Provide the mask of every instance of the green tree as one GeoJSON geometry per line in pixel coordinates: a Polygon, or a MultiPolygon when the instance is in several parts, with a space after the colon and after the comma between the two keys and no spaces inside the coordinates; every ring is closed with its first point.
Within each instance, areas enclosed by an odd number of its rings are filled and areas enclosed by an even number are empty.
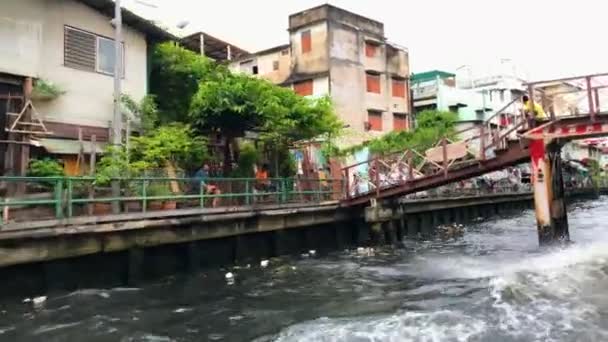
{"type": "Polygon", "coordinates": [[[207,156],[207,141],[201,137],[196,135],[192,128],[188,125],[180,123],[173,123],[156,128],[143,136],[132,138],[133,143],[132,150],[130,157],[133,162],[142,162],[149,168],[163,168],[170,167],[173,169],[191,169],[200,166],[202,162],[207,156]]]}
{"type": "Polygon", "coordinates": [[[409,149],[413,149],[421,153],[432,147],[445,137],[452,139],[455,138],[454,126],[457,118],[456,114],[449,112],[429,110],[421,112],[417,116],[417,124],[414,130],[409,131],[391,132],[378,138],[372,140],[361,145],[355,146],[340,152],[340,154],[347,154],[360,149],[365,146],[369,146],[370,152],[377,154],[387,153],[409,149]]]}
{"type": "Polygon", "coordinates": [[[159,124],[159,115],[157,106],[154,95],[146,95],[139,102],[135,101],[132,97],[126,94],[121,94],[121,101],[123,112],[132,117],[139,122],[142,133],[150,132],[152,130],[159,124]]]}
{"type": "MultiPolygon", "coordinates": [[[[246,130],[260,131],[260,138],[266,146],[273,146],[274,151],[285,149],[295,141],[320,136],[328,137],[337,134],[342,125],[335,114],[330,99],[326,97],[317,99],[312,99],[299,96],[290,89],[277,86],[265,80],[241,74],[223,73],[212,79],[201,81],[198,92],[193,97],[190,113],[190,121],[200,132],[220,132],[228,141],[227,146],[231,146],[234,139],[242,136],[246,130]]],[[[229,150],[225,149],[225,160],[230,160],[229,150]]],[[[225,163],[226,167],[230,167],[230,163],[225,163]]],[[[228,168],[224,172],[230,172],[228,168]]]]}
{"type": "Polygon", "coordinates": [[[159,112],[159,119],[160,123],[181,122],[188,123],[188,114],[192,97],[198,90],[199,82],[204,79],[211,79],[217,74],[227,72],[226,68],[196,53],[186,49],[172,42],[168,42],[156,45],[153,56],[150,83],[150,92],[155,95],[159,112]]]}

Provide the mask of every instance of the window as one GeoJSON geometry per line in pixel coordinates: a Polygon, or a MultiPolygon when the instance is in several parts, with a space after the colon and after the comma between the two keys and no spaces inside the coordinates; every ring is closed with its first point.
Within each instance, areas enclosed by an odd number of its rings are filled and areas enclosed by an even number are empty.
{"type": "Polygon", "coordinates": [[[64,65],[67,67],[92,71],[96,71],[96,36],[85,32],[66,27],[64,29],[64,65]]]}
{"type": "Polygon", "coordinates": [[[369,73],[366,73],[366,84],[367,92],[374,93],[381,93],[380,88],[380,75],[371,73],[367,72],[369,73]]]}
{"type": "Polygon", "coordinates": [[[403,131],[408,129],[408,124],[407,115],[402,113],[394,113],[393,116],[393,130],[396,131],[403,131]]]}
{"type": "Polygon", "coordinates": [[[366,57],[375,57],[377,53],[378,47],[378,45],[371,42],[365,42],[365,51],[366,57]]]}
{"type": "Polygon", "coordinates": [[[312,49],[311,35],[311,31],[310,30],[306,30],[306,31],[301,32],[301,39],[302,53],[307,53],[311,51],[312,49]]]}
{"type": "Polygon", "coordinates": [[[305,80],[307,81],[303,81],[294,83],[293,88],[295,93],[301,96],[306,96],[313,95],[313,80],[305,80]]]}
{"type": "Polygon", "coordinates": [[[501,90],[500,91],[500,101],[503,102],[505,101],[505,90],[503,89],[501,90]]]}
{"type": "Polygon", "coordinates": [[[376,131],[382,131],[382,113],[383,112],[370,110],[369,112],[368,110],[368,124],[369,130],[376,131]]]}
{"type": "MultiPolygon", "coordinates": [[[[113,75],[115,68],[115,45],[114,40],[109,39],[101,37],[97,37],[97,71],[104,74],[113,75]]],[[[124,56],[121,51],[121,54],[123,61],[121,70],[124,77],[124,56]]]]}
{"type": "Polygon", "coordinates": [[[274,71],[279,70],[279,61],[273,61],[273,69],[274,71]]]}
{"type": "Polygon", "coordinates": [[[252,73],[253,75],[257,75],[259,73],[258,66],[253,66],[252,69],[252,73]]]}
{"type": "MultiPolygon", "coordinates": [[[[106,74],[110,75],[114,75],[115,53],[115,47],[114,40],[76,29],[66,26],[64,29],[64,65],[68,67],[106,74]]],[[[124,44],[122,44],[121,54],[122,70],[122,75],[124,78],[124,44]]]]}
{"type": "Polygon", "coordinates": [[[281,51],[281,55],[284,56],[289,54],[289,49],[285,49],[281,51]]]}
{"type": "Polygon", "coordinates": [[[403,80],[393,78],[392,81],[392,96],[395,97],[405,98],[405,81],[403,80]]]}

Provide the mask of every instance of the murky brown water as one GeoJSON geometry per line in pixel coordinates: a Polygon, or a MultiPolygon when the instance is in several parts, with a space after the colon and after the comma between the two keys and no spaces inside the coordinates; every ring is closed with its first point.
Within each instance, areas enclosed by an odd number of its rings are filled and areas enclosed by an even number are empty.
{"type": "Polygon", "coordinates": [[[464,237],[450,241],[405,242],[401,249],[385,248],[363,255],[354,250],[310,257],[272,259],[268,268],[255,265],[227,270],[215,269],[188,276],[171,277],[140,288],[86,289],[75,292],[46,294],[48,298],[42,306],[36,307],[17,298],[0,302],[0,341],[348,341],[608,341],[608,198],[593,202],[587,202],[570,209],[571,235],[576,244],[562,250],[539,250],[532,211],[524,211],[519,217],[499,218],[468,226],[464,237]],[[234,284],[228,285],[223,276],[229,270],[236,275],[234,284]]]}

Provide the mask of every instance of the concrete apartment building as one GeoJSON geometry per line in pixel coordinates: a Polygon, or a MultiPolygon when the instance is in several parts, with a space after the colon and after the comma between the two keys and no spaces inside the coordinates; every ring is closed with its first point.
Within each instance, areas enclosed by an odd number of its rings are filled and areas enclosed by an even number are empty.
{"type": "MultiPolygon", "coordinates": [[[[97,142],[108,141],[108,129],[113,113],[114,29],[110,22],[113,17],[114,5],[113,0],[21,0],[2,2],[0,14],[0,141],[0,174],[23,174],[27,166],[30,150],[52,153],[64,160],[64,164],[73,164],[81,146],[78,142],[79,133],[86,142],[95,134],[97,142]],[[41,80],[56,85],[64,92],[54,99],[31,98],[31,86],[41,80]],[[16,115],[30,99],[39,115],[39,121],[34,120],[34,111],[30,108],[15,129],[10,130],[16,115]],[[17,131],[27,131],[43,122],[45,132],[38,134],[28,134],[17,131]]],[[[123,71],[122,86],[123,92],[138,100],[148,93],[149,59],[152,44],[159,41],[173,39],[171,35],[142,18],[123,8],[123,71]]],[[[85,144],[85,149],[92,150],[92,144],[85,144]]]]}
{"type": "Polygon", "coordinates": [[[408,82],[409,70],[409,58],[407,50],[386,41],[383,23],[327,4],[289,15],[289,44],[283,45],[238,58],[231,63],[231,69],[263,77],[274,83],[293,88],[295,92],[303,96],[319,96],[330,95],[340,118],[354,132],[370,132],[378,134],[391,131],[408,129],[410,125],[409,90],[408,82]]]}

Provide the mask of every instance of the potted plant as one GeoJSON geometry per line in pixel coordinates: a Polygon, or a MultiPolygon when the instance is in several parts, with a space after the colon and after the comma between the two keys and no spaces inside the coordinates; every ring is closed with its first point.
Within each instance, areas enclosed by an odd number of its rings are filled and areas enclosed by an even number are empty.
{"type": "Polygon", "coordinates": [[[42,79],[37,79],[32,90],[31,97],[33,100],[42,101],[49,101],[57,98],[65,93],[65,91],[55,84],[49,81],[42,79]]]}
{"type": "MultiPolygon", "coordinates": [[[[147,188],[146,193],[147,197],[163,197],[170,196],[171,192],[167,184],[163,182],[152,182],[147,188]]],[[[170,209],[172,204],[165,205],[166,200],[162,199],[153,199],[148,202],[148,208],[151,210],[162,210],[167,208],[170,209]]],[[[175,210],[175,204],[173,208],[175,210]]]]}
{"type": "MultiPolygon", "coordinates": [[[[98,165],[95,177],[95,187],[107,187],[115,181],[119,183],[121,191],[120,196],[124,195],[139,196],[141,193],[141,186],[129,180],[129,178],[142,174],[140,172],[148,167],[147,163],[140,161],[130,161],[129,155],[124,147],[109,146],[106,150],[98,165]]],[[[111,207],[111,203],[105,202],[98,202],[93,205],[101,211],[109,211],[111,207]]],[[[128,202],[124,205],[130,206],[139,200],[132,203],[128,202]]]]}

